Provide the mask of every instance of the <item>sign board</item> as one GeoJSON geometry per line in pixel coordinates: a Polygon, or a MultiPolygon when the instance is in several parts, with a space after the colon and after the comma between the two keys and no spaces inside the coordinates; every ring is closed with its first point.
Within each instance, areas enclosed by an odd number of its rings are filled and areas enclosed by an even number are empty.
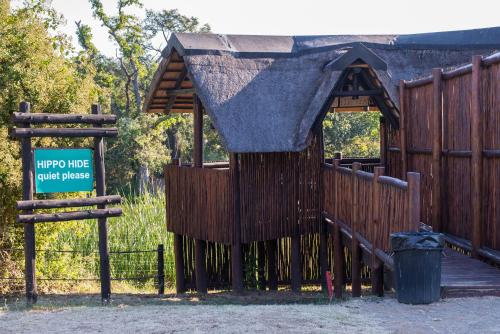
{"type": "Polygon", "coordinates": [[[94,185],[93,158],[93,150],[89,149],[34,149],[35,188],[37,193],[74,192],[89,192],[93,191],[94,185]]]}

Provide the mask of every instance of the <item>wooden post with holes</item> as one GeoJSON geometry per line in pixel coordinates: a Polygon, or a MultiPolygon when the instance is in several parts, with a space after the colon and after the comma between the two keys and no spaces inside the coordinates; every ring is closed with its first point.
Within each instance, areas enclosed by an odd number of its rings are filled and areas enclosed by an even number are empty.
{"type": "Polygon", "coordinates": [[[358,222],[357,220],[359,207],[358,178],[356,172],[361,169],[361,164],[358,162],[354,162],[352,166],[352,198],[353,206],[351,214],[352,249],[352,297],[361,297],[361,251],[358,239],[356,235],[358,228],[358,222]]]}
{"type": "Polygon", "coordinates": [[[372,258],[371,273],[372,293],[380,297],[384,294],[383,278],[384,276],[384,264],[376,255],[376,249],[380,247],[378,239],[380,228],[380,185],[378,181],[380,176],[384,175],[385,169],[384,167],[375,167],[372,188],[372,219],[370,232],[372,244],[372,258]]]}
{"type": "Polygon", "coordinates": [[[237,153],[230,153],[230,164],[232,179],[233,205],[234,214],[233,231],[231,250],[232,285],[233,292],[240,293],[243,291],[243,252],[241,240],[241,229],[240,206],[240,189],[239,158],[237,153]]]}
{"type": "Polygon", "coordinates": [[[472,230],[472,256],[477,258],[479,249],[482,245],[482,212],[481,203],[483,202],[482,191],[482,164],[483,138],[481,118],[482,118],[480,89],[481,85],[481,68],[482,56],[474,56],[472,59],[472,72],[471,95],[471,148],[472,152],[471,163],[471,196],[472,230]]]}
{"type": "MultiPolygon", "coordinates": [[[[194,94],[193,123],[194,138],[193,149],[193,167],[198,168],[203,167],[203,109],[201,102],[198,97],[194,94]]],[[[195,272],[196,286],[198,293],[207,293],[206,255],[206,240],[195,239],[195,272]]],[[[204,222],[198,222],[198,224],[202,224],[204,222]]]]}
{"type": "Polygon", "coordinates": [[[399,123],[400,131],[400,138],[401,170],[401,180],[406,176],[407,168],[407,156],[406,133],[406,116],[407,118],[405,107],[405,84],[404,80],[400,80],[399,86],[400,106],[400,125],[399,123]]]}
{"type": "MultiPolygon", "coordinates": [[[[101,298],[103,303],[109,303],[111,296],[111,281],[108,244],[107,222],[107,218],[98,218],[99,249],[100,259],[101,298]]],[[[104,141],[102,137],[94,137],[94,158],[95,168],[96,196],[105,196],[106,194],[105,172],[104,157],[104,141]]],[[[92,114],[98,115],[102,114],[100,105],[94,104],[92,107],[92,114]]],[[[98,205],[98,209],[105,209],[106,205],[104,204],[98,205]]],[[[103,125],[96,125],[96,127],[100,127],[103,125]]]]}
{"type": "Polygon", "coordinates": [[[435,231],[441,231],[442,221],[442,156],[443,145],[442,132],[443,117],[442,86],[442,69],[438,68],[432,69],[433,79],[433,98],[432,121],[432,168],[432,208],[431,212],[432,216],[432,226],[435,231]]]}
{"type": "MultiPolygon", "coordinates": [[[[344,249],[342,241],[342,237],[340,227],[338,223],[334,221],[333,229],[334,237],[334,243],[333,247],[334,255],[334,290],[335,298],[342,298],[345,276],[344,278],[345,260],[344,253],[344,249]]],[[[335,202],[334,219],[338,218],[337,217],[338,203],[338,194],[340,191],[338,188],[337,184],[335,184],[335,202]]],[[[337,168],[339,167],[340,159],[335,159],[333,163],[334,164],[335,182],[337,182],[337,177],[338,173],[337,168]]]]}
{"type": "Polygon", "coordinates": [[[407,208],[407,212],[408,216],[407,219],[408,225],[405,230],[417,232],[419,231],[420,223],[420,174],[415,172],[408,172],[407,175],[408,188],[407,191],[407,202],[408,200],[407,208]]]}
{"type": "MultiPolygon", "coordinates": [[[[37,288],[35,275],[36,271],[35,231],[34,223],[24,223],[24,244],[25,266],[25,272],[26,294],[28,306],[37,302],[37,288]]],[[[33,200],[34,185],[33,187],[34,168],[32,158],[32,144],[31,137],[21,138],[22,159],[23,181],[23,200],[33,200]]],[[[27,102],[20,102],[19,109],[21,113],[30,113],[30,104],[27,102]]],[[[30,128],[30,123],[24,123],[19,126],[25,128],[30,128]]],[[[27,214],[31,214],[32,210],[24,212],[27,214]]]]}

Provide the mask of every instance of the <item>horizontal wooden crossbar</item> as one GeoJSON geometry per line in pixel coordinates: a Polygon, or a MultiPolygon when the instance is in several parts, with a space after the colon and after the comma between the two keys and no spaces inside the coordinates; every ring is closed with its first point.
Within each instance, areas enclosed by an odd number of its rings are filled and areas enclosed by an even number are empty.
{"type": "Polygon", "coordinates": [[[43,124],[69,124],[73,123],[82,124],[115,124],[117,120],[117,115],[87,114],[61,114],[39,113],[26,113],[16,112],[12,115],[11,119],[13,123],[20,123],[43,124]]]}
{"type": "Polygon", "coordinates": [[[121,204],[121,196],[117,195],[111,195],[107,196],[102,196],[91,198],[72,199],[56,200],[36,200],[16,201],[16,208],[19,210],[26,210],[47,209],[58,208],[81,207],[99,205],[117,204],[121,204]]]}
{"type": "Polygon", "coordinates": [[[408,189],[408,183],[399,179],[394,178],[389,176],[379,176],[378,178],[378,182],[382,184],[384,184],[391,185],[404,190],[408,189]]]}
{"type": "Polygon", "coordinates": [[[77,220],[94,219],[101,218],[114,217],[121,216],[122,212],[122,208],[111,208],[109,209],[105,209],[87,210],[67,212],[60,213],[44,214],[21,214],[16,216],[16,223],[34,223],[57,222],[77,220]]]}
{"type": "Polygon", "coordinates": [[[117,128],[15,128],[9,130],[9,135],[14,138],[44,137],[115,137],[119,134],[117,128]]]}

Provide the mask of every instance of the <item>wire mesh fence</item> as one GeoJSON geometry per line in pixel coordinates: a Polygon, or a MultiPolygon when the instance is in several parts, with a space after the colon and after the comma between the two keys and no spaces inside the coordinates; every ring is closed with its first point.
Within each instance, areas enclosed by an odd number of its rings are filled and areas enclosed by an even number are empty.
{"type": "MultiPolygon", "coordinates": [[[[166,275],[166,271],[172,271],[174,266],[165,254],[164,245],[158,245],[157,249],[143,250],[122,250],[109,252],[111,275],[111,280],[119,282],[129,282],[138,287],[153,287],[161,294],[168,288],[174,285],[170,275],[166,275]]],[[[44,289],[49,291],[55,286],[75,285],[81,282],[99,282],[99,251],[61,250],[38,249],[36,253],[37,267],[37,280],[44,289]]],[[[24,253],[23,248],[10,248],[8,249],[0,249],[0,263],[11,265],[0,268],[0,293],[22,293],[24,289],[24,275],[20,263],[23,263],[24,253]]]]}

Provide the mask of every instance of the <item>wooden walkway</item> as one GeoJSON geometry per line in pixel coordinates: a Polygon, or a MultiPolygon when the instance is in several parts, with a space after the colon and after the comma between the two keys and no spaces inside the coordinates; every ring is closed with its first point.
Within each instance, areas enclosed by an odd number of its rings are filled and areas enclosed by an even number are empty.
{"type": "Polygon", "coordinates": [[[494,267],[484,262],[477,260],[453,250],[449,248],[445,248],[442,264],[442,277],[441,281],[442,295],[444,297],[478,296],[491,295],[500,296],[500,269],[494,267]]]}

